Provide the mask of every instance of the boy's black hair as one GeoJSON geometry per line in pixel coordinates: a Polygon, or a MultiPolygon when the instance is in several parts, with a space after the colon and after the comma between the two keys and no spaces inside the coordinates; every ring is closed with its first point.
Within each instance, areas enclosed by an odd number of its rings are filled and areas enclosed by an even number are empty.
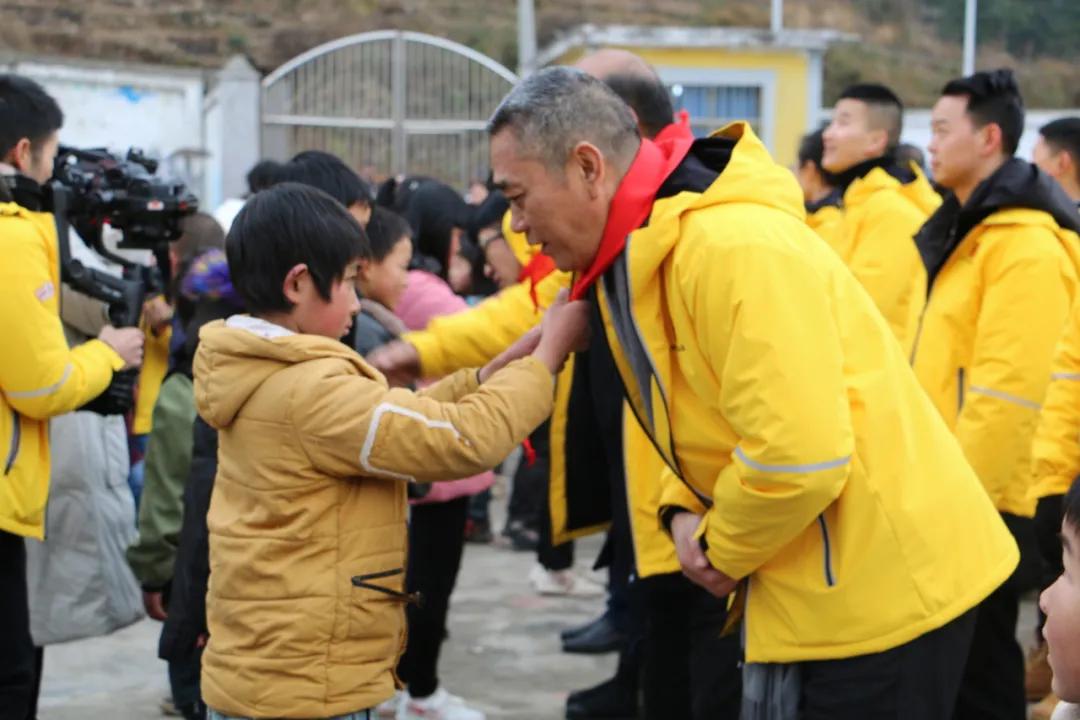
{"type": "Polygon", "coordinates": [[[887,130],[888,138],[888,146],[887,150],[892,151],[899,144],[902,127],[904,106],[899,97],[886,86],[875,83],[861,83],[851,85],[844,89],[838,99],[853,99],[864,103],[871,111],[871,119],[875,128],[887,130]]]}
{"type": "Polygon", "coordinates": [[[275,174],[277,182],[295,182],[315,187],[331,195],[347,208],[355,204],[372,205],[372,193],[368,184],[338,157],[325,151],[309,150],[297,154],[287,163],[281,164],[275,174]]]}
{"type": "Polygon", "coordinates": [[[401,216],[383,207],[375,206],[372,211],[371,217],[366,228],[366,232],[370,247],[370,259],[379,262],[386,258],[397,244],[404,238],[412,239],[412,230],[408,222],[401,216]]]}
{"type": "Polygon", "coordinates": [[[1072,484],[1065,496],[1063,502],[1063,511],[1065,521],[1080,535],[1080,477],[1072,483],[1072,484]]]}
{"type": "Polygon", "coordinates": [[[1024,104],[1018,87],[1011,69],[1003,68],[998,70],[977,72],[971,76],[955,79],[946,84],[942,91],[942,96],[961,96],[967,98],[967,114],[979,129],[991,123],[998,125],[1002,134],[1002,150],[1008,156],[1014,156],[1024,129],[1024,104]]]}
{"type": "Polygon", "coordinates": [[[301,263],[306,264],[321,297],[329,302],[333,283],[341,279],[349,263],[370,254],[367,238],[361,226],[340,202],[321,190],[297,183],[283,182],[253,195],[237,215],[226,239],[226,253],[233,284],[249,312],[288,312],[293,307],[283,293],[282,285],[289,270],[301,263]]]}
{"type": "Polygon", "coordinates": [[[33,146],[63,126],[63,114],[58,104],[44,89],[40,84],[29,78],[14,74],[0,74],[0,159],[6,156],[22,138],[28,138],[33,146]]]}
{"type": "Polygon", "coordinates": [[[823,145],[823,128],[820,128],[803,136],[800,142],[798,153],[798,164],[800,168],[808,162],[812,162],[814,166],[820,170],[822,169],[823,145]]]}
{"type": "Polygon", "coordinates": [[[1080,117],[1064,117],[1052,121],[1041,127],[1039,131],[1045,142],[1057,152],[1064,151],[1070,155],[1074,164],[1078,182],[1080,182],[1080,117]]]}
{"type": "Polygon", "coordinates": [[[265,189],[273,185],[277,182],[277,176],[281,169],[282,164],[273,160],[266,159],[258,162],[249,171],[246,178],[250,193],[253,194],[265,189]]]}

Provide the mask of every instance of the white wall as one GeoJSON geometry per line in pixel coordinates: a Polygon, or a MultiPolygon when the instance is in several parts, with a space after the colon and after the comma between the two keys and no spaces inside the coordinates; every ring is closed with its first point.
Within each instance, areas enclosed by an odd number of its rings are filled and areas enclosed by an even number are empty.
{"type": "MultiPolygon", "coordinates": [[[[1038,137],[1039,128],[1054,119],[1069,116],[1080,117],[1080,108],[1071,110],[1027,110],[1025,114],[1025,130],[1018,147],[1017,156],[1026,160],[1031,160],[1033,148],[1038,137]]],[[[908,110],[904,116],[904,131],[901,136],[903,141],[918,146],[926,152],[931,138],[930,119],[930,110],[908,110]]]]}

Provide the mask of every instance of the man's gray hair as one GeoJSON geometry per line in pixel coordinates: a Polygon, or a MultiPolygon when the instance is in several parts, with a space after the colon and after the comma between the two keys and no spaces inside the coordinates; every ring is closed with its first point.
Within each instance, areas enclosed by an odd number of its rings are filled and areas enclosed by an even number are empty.
{"type": "Polygon", "coordinates": [[[488,123],[488,131],[492,136],[506,128],[513,132],[525,151],[552,168],[564,166],[572,150],[579,142],[586,141],[596,146],[608,160],[625,169],[632,161],[640,142],[639,130],[632,111],[605,83],[577,69],[568,67],[553,67],[539,71],[516,86],[503,100],[488,123]]]}

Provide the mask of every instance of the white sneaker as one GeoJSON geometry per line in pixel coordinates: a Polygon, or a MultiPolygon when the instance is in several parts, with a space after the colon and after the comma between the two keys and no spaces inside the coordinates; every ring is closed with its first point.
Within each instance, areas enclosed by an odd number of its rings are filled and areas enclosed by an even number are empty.
{"type": "Polygon", "coordinates": [[[449,693],[440,687],[436,692],[427,698],[417,699],[412,698],[407,692],[403,693],[402,701],[397,710],[396,720],[485,720],[485,716],[482,712],[466,706],[463,699],[449,693]]]}
{"type": "Polygon", "coordinates": [[[397,713],[400,706],[405,695],[404,691],[396,690],[393,696],[377,706],[376,711],[377,718],[391,719],[396,718],[397,713]]]}
{"type": "Polygon", "coordinates": [[[584,577],[575,574],[571,569],[554,571],[545,569],[542,565],[536,564],[530,572],[529,579],[534,589],[538,594],[548,596],[563,596],[585,598],[600,597],[606,593],[604,587],[584,577]]]}

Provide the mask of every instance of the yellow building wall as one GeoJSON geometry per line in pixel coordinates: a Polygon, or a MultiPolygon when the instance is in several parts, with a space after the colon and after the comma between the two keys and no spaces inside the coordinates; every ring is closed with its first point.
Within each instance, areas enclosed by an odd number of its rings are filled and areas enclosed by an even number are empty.
{"type": "MultiPolygon", "coordinates": [[[[774,115],[770,119],[773,137],[770,149],[775,159],[785,165],[795,165],[799,141],[808,128],[807,103],[809,61],[805,53],[798,50],[759,50],[712,48],[645,48],[628,46],[623,48],[635,53],[655,67],[733,70],[764,70],[774,72],[776,80],[773,105],[774,115]]],[[[585,53],[584,49],[574,49],[555,61],[555,64],[573,64],[585,53]]]]}

